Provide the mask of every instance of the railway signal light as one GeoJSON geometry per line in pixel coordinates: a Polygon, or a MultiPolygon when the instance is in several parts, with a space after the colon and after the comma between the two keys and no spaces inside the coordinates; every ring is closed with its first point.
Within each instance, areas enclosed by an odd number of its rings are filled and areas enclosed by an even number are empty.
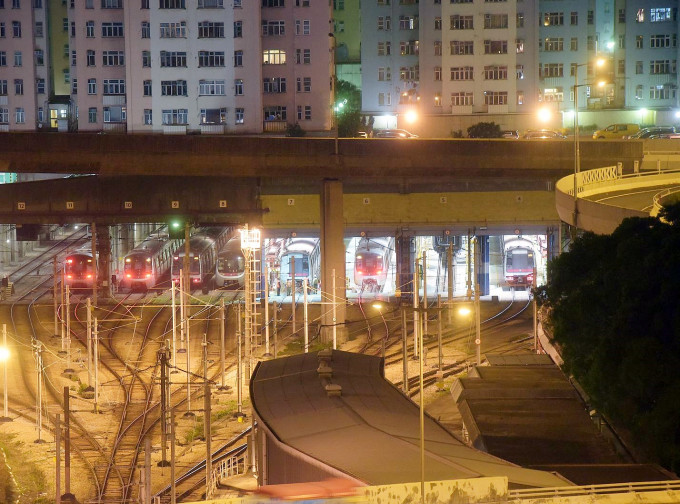
{"type": "Polygon", "coordinates": [[[170,239],[185,239],[185,223],[181,220],[173,220],[168,223],[168,231],[170,239]]]}

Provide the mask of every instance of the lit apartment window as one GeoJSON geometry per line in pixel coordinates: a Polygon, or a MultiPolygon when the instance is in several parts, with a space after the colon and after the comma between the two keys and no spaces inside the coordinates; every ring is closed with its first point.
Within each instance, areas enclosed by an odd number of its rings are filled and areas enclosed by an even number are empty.
{"type": "Polygon", "coordinates": [[[282,50],[276,49],[271,49],[263,51],[263,58],[262,63],[268,65],[278,65],[286,63],[286,52],[282,50]]]}

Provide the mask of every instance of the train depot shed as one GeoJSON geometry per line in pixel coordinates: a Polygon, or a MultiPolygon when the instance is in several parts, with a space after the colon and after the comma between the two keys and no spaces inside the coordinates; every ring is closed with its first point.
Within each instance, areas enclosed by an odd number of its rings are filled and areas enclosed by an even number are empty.
{"type": "MultiPolygon", "coordinates": [[[[384,378],[382,358],[334,350],[327,350],[260,362],[251,377],[250,390],[254,419],[258,424],[256,443],[259,485],[305,482],[337,477],[350,478],[361,484],[386,485],[420,480],[420,427],[418,406],[384,378]]],[[[426,416],[424,429],[425,447],[425,481],[507,476],[509,488],[533,488],[567,486],[568,481],[550,472],[524,468],[468,446],[444,428],[430,416],[426,416]]]]}
{"type": "Polygon", "coordinates": [[[489,366],[475,367],[467,377],[458,379],[452,387],[451,393],[462,418],[463,428],[474,447],[524,467],[557,472],[577,485],[607,484],[637,481],[660,481],[676,478],[655,464],[635,464],[622,447],[617,454],[612,442],[604,437],[608,432],[605,426],[600,430],[589,414],[587,407],[572,384],[547,355],[516,355],[504,356],[486,354],[489,366]]]}

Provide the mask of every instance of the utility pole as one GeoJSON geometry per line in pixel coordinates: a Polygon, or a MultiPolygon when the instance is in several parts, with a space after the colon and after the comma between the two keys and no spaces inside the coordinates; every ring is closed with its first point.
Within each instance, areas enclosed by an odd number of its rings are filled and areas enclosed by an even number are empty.
{"type": "Polygon", "coordinates": [[[304,353],[309,353],[309,344],[308,321],[308,307],[307,290],[308,286],[307,283],[307,278],[303,278],[303,313],[304,335],[304,353]]]}
{"type": "Polygon", "coordinates": [[[93,222],[91,226],[91,240],[92,258],[93,292],[93,302],[95,306],[98,304],[98,273],[97,268],[98,264],[97,257],[97,236],[96,223],[93,222]]]}
{"type": "Polygon", "coordinates": [[[55,500],[56,504],[61,504],[61,433],[60,414],[56,412],[55,419],[55,456],[56,462],[55,473],[56,477],[55,484],[55,500]]]}
{"type": "Polygon", "coordinates": [[[423,313],[423,319],[424,329],[422,335],[424,338],[428,333],[428,319],[429,319],[427,310],[429,305],[428,301],[427,280],[427,249],[424,249],[422,253],[423,275],[423,307],[425,310],[423,313]]]}
{"type": "Polygon", "coordinates": [[[418,308],[419,310],[419,278],[418,271],[419,261],[416,259],[413,277],[413,318],[414,332],[413,336],[414,352],[414,358],[418,358],[419,356],[418,352],[419,348],[418,341],[419,331],[420,325],[418,308]]]}
{"type": "Polygon", "coordinates": [[[443,359],[442,336],[442,331],[441,294],[437,294],[437,323],[438,345],[438,369],[441,373],[443,365],[443,359]]]}
{"type": "Polygon", "coordinates": [[[161,371],[160,375],[161,397],[160,403],[161,409],[161,446],[162,456],[161,461],[158,462],[158,466],[167,466],[166,450],[167,444],[167,403],[168,399],[167,394],[167,379],[168,375],[167,356],[167,349],[163,346],[158,352],[158,357],[160,361],[161,371]]]}
{"type": "Polygon", "coordinates": [[[171,288],[172,322],[172,356],[173,366],[175,369],[177,364],[176,361],[176,318],[175,287],[175,283],[171,278],[171,288]]]}
{"type": "Polygon", "coordinates": [[[38,439],[34,442],[38,443],[42,443],[41,435],[42,431],[42,346],[40,341],[37,341],[35,345],[36,371],[37,375],[38,393],[37,398],[36,411],[38,434],[38,439]]]}
{"type": "Polygon", "coordinates": [[[176,442],[175,417],[175,413],[174,408],[171,408],[171,458],[170,456],[171,464],[171,504],[176,504],[176,484],[175,471],[176,467],[175,464],[176,458],[175,454],[176,442]]]}
{"type": "Polygon", "coordinates": [[[295,274],[296,276],[295,267],[295,258],[292,254],[290,257],[290,265],[291,287],[291,299],[292,321],[292,335],[295,336],[296,332],[296,283],[295,274]]]}
{"type": "Polygon", "coordinates": [[[332,270],[332,291],[331,295],[332,303],[332,314],[333,328],[332,332],[333,336],[333,349],[337,349],[337,316],[336,293],[336,271],[334,267],[332,270]]]}
{"type": "Polygon", "coordinates": [[[224,298],[221,299],[220,314],[220,358],[221,366],[220,364],[221,376],[221,384],[220,389],[226,389],[225,376],[225,359],[226,361],[225,348],[226,343],[225,339],[226,323],[225,309],[224,298]]]}
{"type": "Polygon", "coordinates": [[[57,299],[58,293],[57,259],[56,254],[53,260],[53,301],[54,323],[54,337],[58,336],[58,303],[57,299]]]}
{"type": "Polygon", "coordinates": [[[265,331],[265,357],[271,357],[270,348],[270,335],[269,312],[269,278],[268,269],[266,261],[262,261],[263,266],[264,286],[264,309],[265,331]]]}
{"type": "Polygon", "coordinates": [[[212,492],[211,485],[212,470],[211,449],[211,392],[208,377],[208,350],[207,333],[205,333],[203,341],[204,383],[204,435],[206,442],[206,496],[208,499],[212,492]]]}
{"type": "Polygon", "coordinates": [[[403,389],[405,394],[408,394],[409,390],[408,377],[408,346],[407,321],[406,310],[403,305],[401,308],[402,332],[403,368],[403,389]]]}
{"type": "Polygon", "coordinates": [[[66,355],[67,359],[66,368],[64,371],[66,373],[73,373],[74,371],[71,367],[71,345],[70,322],[70,286],[66,286],[66,355]]]}
{"type": "Polygon", "coordinates": [[[99,392],[99,354],[98,347],[99,343],[98,338],[98,322],[96,316],[94,319],[93,333],[94,343],[93,347],[94,367],[94,412],[98,414],[99,392]]]}
{"type": "Polygon", "coordinates": [[[447,253],[448,279],[448,295],[447,299],[448,303],[448,324],[452,324],[453,308],[454,283],[455,281],[454,273],[453,256],[453,242],[451,241],[448,248],[447,253]]]}
{"type": "Polygon", "coordinates": [[[243,366],[242,359],[242,343],[241,320],[241,306],[239,302],[238,306],[237,321],[237,378],[236,382],[237,386],[237,415],[243,416],[242,409],[242,376],[243,372],[242,367],[243,366]]]}
{"type": "Polygon", "coordinates": [[[91,301],[89,296],[86,301],[86,306],[87,314],[86,312],[87,335],[87,357],[88,379],[88,387],[91,386],[93,378],[92,375],[92,336],[91,301]]]}
{"type": "Polygon", "coordinates": [[[275,300],[273,308],[273,355],[275,359],[277,356],[277,351],[278,329],[278,305],[275,300]]]}
{"type": "Polygon", "coordinates": [[[65,429],[64,434],[65,456],[65,468],[64,472],[65,486],[65,495],[71,494],[70,489],[70,416],[69,393],[69,389],[66,385],[63,390],[64,402],[64,411],[65,429]]]}

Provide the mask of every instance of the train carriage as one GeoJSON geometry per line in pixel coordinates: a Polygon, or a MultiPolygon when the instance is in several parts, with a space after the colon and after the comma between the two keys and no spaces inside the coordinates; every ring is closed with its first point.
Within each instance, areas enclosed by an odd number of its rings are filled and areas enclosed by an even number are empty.
{"type": "Polygon", "coordinates": [[[216,264],[215,279],[215,286],[221,288],[234,288],[239,289],[244,286],[245,260],[241,247],[241,241],[239,236],[234,236],[228,240],[224,246],[218,253],[216,264]]]}
{"type": "Polygon", "coordinates": [[[147,290],[154,287],[170,269],[174,254],[181,244],[181,240],[170,240],[166,233],[154,236],[150,236],[127,254],[124,259],[124,265],[123,276],[120,280],[120,287],[123,288],[147,290]]]}
{"type": "Polygon", "coordinates": [[[89,289],[93,288],[96,275],[96,262],[93,258],[90,246],[84,246],[67,255],[64,260],[64,283],[71,288],[84,288],[89,289]]]}
{"type": "Polygon", "coordinates": [[[527,289],[532,287],[534,280],[536,261],[536,257],[534,244],[530,241],[521,237],[515,237],[505,241],[504,248],[504,264],[505,282],[507,286],[513,289],[527,289]]]}
{"type": "MultiPolygon", "coordinates": [[[[206,292],[209,287],[209,283],[214,274],[217,260],[217,252],[224,244],[228,240],[229,228],[217,227],[210,227],[206,228],[199,228],[191,237],[189,243],[190,252],[189,257],[190,268],[189,273],[191,289],[200,287],[206,292]]],[[[180,271],[184,266],[185,248],[180,246],[173,255],[171,270],[172,281],[178,284],[179,280],[180,271]]]]}
{"type": "Polygon", "coordinates": [[[376,238],[362,238],[357,246],[355,253],[354,276],[354,281],[357,286],[363,290],[378,292],[382,291],[387,279],[388,272],[390,267],[393,248],[393,238],[382,238],[378,237],[376,238]]]}
{"type": "Polygon", "coordinates": [[[318,279],[317,261],[319,250],[319,240],[314,238],[294,238],[288,240],[282,248],[280,259],[280,276],[281,284],[287,288],[292,285],[293,265],[294,263],[294,275],[295,285],[299,287],[305,278],[310,284],[314,279],[318,279]]]}

